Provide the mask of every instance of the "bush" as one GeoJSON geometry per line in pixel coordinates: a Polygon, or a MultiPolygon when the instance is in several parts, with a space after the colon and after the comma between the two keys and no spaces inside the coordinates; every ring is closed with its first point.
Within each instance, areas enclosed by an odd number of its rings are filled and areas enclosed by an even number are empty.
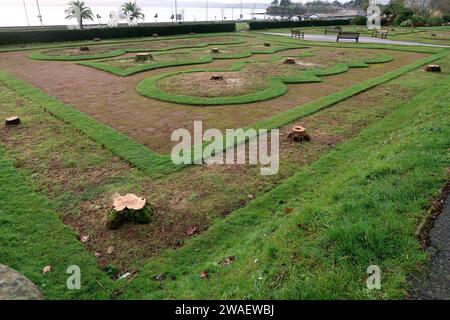
{"type": "Polygon", "coordinates": [[[441,18],[437,17],[430,17],[426,20],[426,24],[430,25],[431,26],[439,26],[443,24],[444,22],[445,21],[441,18]]]}
{"type": "Polygon", "coordinates": [[[351,24],[356,25],[367,25],[367,17],[363,16],[357,16],[351,20],[351,24]]]}
{"type": "MultiPolygon", "coordinates": [[[[407,8],[404,8],[401,12],[397,14],[394,20],[394,24],[396,25],[400,25],[403,21],[408,20],[413,18],[414,13],[411,9],[407,8]]],[[[412,20],[411,23],[412,25],[412,20]]]]}
{"type": "Polygon", "coordinates": [[[412,22],[414,27],[420,27],[425,25],[426,23],[426,21],[424,17],[415,15],[412,18],[412,22]]]}
{"type": "Polygon", "coordinates": [[[148,37],[154,34],[163,35],[167,35],[188,34],[192,32],[199,33],[228,32],[233,32],[237,29],[235,23],[204,23],[202,24],[170,24],[147,26],[127,27],[105,28],[98,28],[78,30],[61,29],[51,30],[11,31],[0,32],[0,45],[22,44],[27,43],[50,42],[59,42],[85,40],[91,40],[95,38],[107,39],[120,38],[143,37],[148,37]]]}
{"type": "Polygon", "coordinates": [[[402,21],[400,24],[401,27],[412,27],[413,25],[413,21],[412,19],[409,19],[402,21]]]}
{"type": "Polygon", "coordinates": [[[284,28],[305,27],[312,27],[329,26],[346,25],[350,25],[350,20],[303,20],[301,21],[253,21],[249,23],[250,30],[260,30],[274,28],[284,28]]]}

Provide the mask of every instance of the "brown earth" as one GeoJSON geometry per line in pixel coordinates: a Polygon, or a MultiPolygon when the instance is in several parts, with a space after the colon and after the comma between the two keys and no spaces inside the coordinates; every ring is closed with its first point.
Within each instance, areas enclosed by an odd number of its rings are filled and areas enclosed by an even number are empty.
{"type": "MultiPolygon", "coordinates": [[[[172,71],[211,68],[227,68],[237,60],[217,60],[207,65],[175,67],[149,71],[125,78],[80,65],[73,62],[37,61],[28,58],[28,52],[0,53],[0,68],[26,81],[63,101],[92,116],[98,120],[126,134],[157,152],[168,153],[173,145],[170,140],[172,131],[180,127],[192,130],[193,120],[203,120],[204,128],[215,128],[222,129],[243,127],[299,105],[340,90],[348,86],[385,73],[410,63],[425,55],[417,53],[389,51],[381,51],[394,57],[394,61],[388,63],[373,65],[368,68],[353,69],[342,75],[325,77],[323,83],[289,85],[288,93],[276,99],[251,104],[207,107],[196,107],[162,102],[140,96],[135,89],[138,83],[146,77],[172,71]]],[[[268,59],[272,55],[256,55],[258,56],[240,60],[268,59]]],[[[292,50],[293,55],[300,50],[292,50]]]]}

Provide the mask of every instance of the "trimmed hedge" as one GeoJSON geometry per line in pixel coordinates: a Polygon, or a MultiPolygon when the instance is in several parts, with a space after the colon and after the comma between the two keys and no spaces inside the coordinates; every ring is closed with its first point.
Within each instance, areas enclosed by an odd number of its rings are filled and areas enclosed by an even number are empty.
{"type": "Polygon", "coordinates": [[[10,31],[0,32],[0,45],[6,45],[32,43],[47,42],[59,42],[85,40],[91,40],[95,38],[107,39],[122,38],[148,37],[157,34],[162,36],[171,35],[195,33],[206,33],[233,32],[237,29],[235,23],[204,23],[202,24],[169,24],[150,26],[124,27],[108,28],[98,28],[78,30],[60,29],[62,30],[10,31]]]}
{"type": "Polygon", "coordinates": [[[275,28],[284,28],[305,27],[312,27],[329,26],[346,25],[350,25],[350,20],[304,20],[302,21],[253,21],[249,23],[250,30],[259,30],[275,28]]]}
{"type": "MultiPolygon", "coordinates": [[[[351,68],[368,67],[368,63],[383,63],[391,61],[393,58],[387,55],[380,55],[375,58],[365,60],[356,60],[346,63],[339,63],[331,67],[315,69],[300,72],[294,76],[268,76],[267,81],[267,86],[262,90],[241,95],[233,96],[215,97],[211,98],[185,95],[176,95],[166,92],[159,88],[157,82],[165,78],[183,74],[203,72],[235,72],[239,71],[248,64],[256,62],[251,61],[245,62],[238,62],[234,64],[228,69],[219,69],[215,70],[205,69],[181,71],[160,74],[155,76],[144,79],[136,88],[138,93],[147,97],[162,101],[187,105],[202,106],[220,105],[241,104],[250,103],[272,99],[284,95],[288,90],[286,84],[319,82],[323,81],[318,77],[333,75],[346,72],[351,68]]],[[[271,59],[270,61],[277,59],[271,59]]]]}

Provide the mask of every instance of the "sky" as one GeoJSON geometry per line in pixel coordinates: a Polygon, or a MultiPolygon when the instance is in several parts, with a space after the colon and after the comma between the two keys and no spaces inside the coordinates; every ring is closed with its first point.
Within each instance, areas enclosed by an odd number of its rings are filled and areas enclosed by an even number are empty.
{"type": "MultiPolygon", "coordinates": [[[[121,3],[125,2],[125,0],[84,0],[88,5],[93,6],[116,6],[121,3]]],[[[69,0],[39,0],[40,6],[65,6],[69,0]]],[[[137,0],[137,3],[142,6],[151,5],[161,5],[166,1],[168,6],[175,0],[137,0]]],[[[21,4],[23,0],[1,0],[1,5],[14,5],[21,4]]],[[[273,0],[243,0],[244,3],[255,3],[268,4],[273,0]]],[[[240,0],[209,0],[209,2],[226,3],[240,3],[240,0]]],[[[176,0],[180,3],[186,3],[190,2],[195,3],[203,3],[207,0],[176,0]]],[[[292,2],[306,2],[306,0],[295,0],[292,2]]],[[[25,2],[30,2],[35,2],[35,0],[26,0],[25,2]]],[[[349,0],[340,0],[343,2],[347,2],[349,0]]]]}

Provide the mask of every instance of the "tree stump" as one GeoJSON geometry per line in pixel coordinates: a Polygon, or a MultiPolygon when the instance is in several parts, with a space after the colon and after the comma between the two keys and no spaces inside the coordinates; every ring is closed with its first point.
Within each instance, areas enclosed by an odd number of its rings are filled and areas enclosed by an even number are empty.
{"type": "Polygon", "coordinates": [[[146,62],[154,59],[151,53],[137,53],[135,57],[134,61],[138,63],[142,62],[146,62]]]}
{"type": "Polygon", "coordinates": [[[441,72],[441,67],[438,65],[427,65],[425,69],[425,71],[430,72],[441,72]]]}
{"type": "Polygon", "coordinates": [[[296,62],[294,58],[291,58],[289,57],[285,59],[283,63],[284,64],[296,64],[296,62]]]}
{"type": "Polygon", "coordinates": [[[211,51],[213,53],[218,53],[221,51],[217,48],[212,48],[211,51]]]}
{"type": "Polygon", "coordinates": [[[271,46],[271,43],[264,43],[264,46],[269,47],[271,46]]]}
{"type": "Polygon", "coordinates": [[[90,51],[90,50],[87,46],[83,46],[78,49],[81,51],[90,51]]]}
{"type": "Polygon", "coordinates": [[[304,128],[300,126],[295,126],[292,128],[292,132],[288,135],[288,139],[292,140],[296,142],[310,141],[311,139],[309,135],[306,132],[305,128],[304,128]]]}
{"type": "Polygon", "coordinates": [[[152,34],[152,37],[158,37],[159,35],[155,33],[156,34],[152,34]]]}
{"type": "Polygon", "coordinates": [[[13,117],[10,117],[6,119],[5,120],[5,125],[19,125],[21,122],[20,118],[16,116],[11,116],[13,117]]]}
{"type": "Polygon", "coordinates": [[[113,201],[113,210],[109,213],[108,217],[107,224],[108,229],[117,229],[122,225],[127,222],[133,222],[141,224],[148,224],[150,220],[152,209],[146,206],[146,199],[132,194],[127,194],[124,196],[119,196],[115,197],[113,201]]]}
{"type": "Polygon", "coordinates": [[[196,33],[194,32],[190,32],[190,35],[196,35],[196,33]]]}
{"type": "Polygon", "coordinates": [[[224,80],[224,77],[221,75],[215,75],[211,76],[210,80],[224,80]]]}
{"type": "Polygon", "coordinates": [[[93,41],[97,41],[95,42],[101,41],[101,38],[94,38],[93,41]]]}

